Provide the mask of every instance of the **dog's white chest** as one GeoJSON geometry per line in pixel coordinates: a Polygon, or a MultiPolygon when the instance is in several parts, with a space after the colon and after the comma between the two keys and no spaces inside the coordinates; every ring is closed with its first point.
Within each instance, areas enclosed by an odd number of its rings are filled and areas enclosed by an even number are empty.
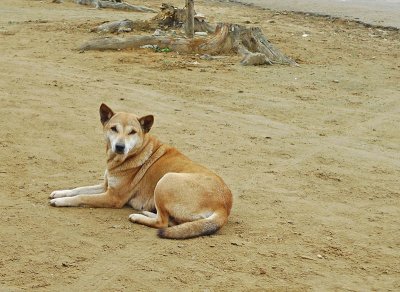
{"type": "Polygon", "coordinates": [[[120,182],[119,178],[117,177],[112,176],[108,174],[108,171],[106,171],[105,176],[107,181],[108,187],[113,188],[119,187],[118,186],[120,182]]]}
{"type": "Polygon", "coordinates": [[[108,186],[112,188],[116,188],[119,184],[119,179],[117,177],[109,176],[108,177],[108,186]]]}

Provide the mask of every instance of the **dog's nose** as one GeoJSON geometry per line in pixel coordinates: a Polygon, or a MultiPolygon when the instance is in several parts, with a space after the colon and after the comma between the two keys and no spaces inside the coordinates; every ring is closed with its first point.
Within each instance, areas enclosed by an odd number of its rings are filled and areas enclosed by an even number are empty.
{"type": "Polygon", "coordinates": [[[124,152],[125,148],[125,145],[123,144],[116,144],[115,148],[115,152],[119,154],[125,153],[124,152]]]}

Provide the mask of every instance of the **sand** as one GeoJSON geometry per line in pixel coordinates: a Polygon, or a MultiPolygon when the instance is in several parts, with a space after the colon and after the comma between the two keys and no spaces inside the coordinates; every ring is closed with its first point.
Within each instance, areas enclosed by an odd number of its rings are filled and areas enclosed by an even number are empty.
{"type": "MultiPolygon", "coordinates": [[[[153,15],[92,9],[69,1],[59,5],[44,1],[2,0],[0,4],[0,162],[0,221],[0,291],[255,291],[325,291],[395,291],[400,289],[400,130],[400,41],[399,32],[366,27],[351,22],[287,13],[282,14],[237,4],[198,0],[195,7],[213,22],[223,21],[260,26],[272,42],[299,63],[300,67],[278,66],[244,67],[239,65],[240,58],[232,55],[219,60],[205,61],[196,56],[138,50],[111,52],[77,52],[76,47],[94,36],[89,29],[102,21],[124,19],[145,19],[153,15]],[[154,229],[129,223],[128,218],[133,209],[54,208],[48,205],[48,197],[52,190],[99,183],[105,168],[103,136],[97,110],[102,101],[117,110],[156,115],[153,134],[220,174],[231,188],[234,195],[234,205],[228,224],[215,235],[184,241],[163,240],[156,237],[154,229]]],[[[160,1],[146,0],[141,3],[157,9],[160,1]]],[[[179,7],[182,1],[171,1],[179,7]]]]}

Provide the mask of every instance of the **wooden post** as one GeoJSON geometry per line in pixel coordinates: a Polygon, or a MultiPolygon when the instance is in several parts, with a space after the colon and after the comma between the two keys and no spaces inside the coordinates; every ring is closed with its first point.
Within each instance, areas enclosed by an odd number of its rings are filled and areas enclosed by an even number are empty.
{"type": "Polygon", "coordinates": [[[187,18],[185,28],[185,32],[187,37],[189,38],[193,38],[194,36],[194,0],[186,0],[187,18]]]}

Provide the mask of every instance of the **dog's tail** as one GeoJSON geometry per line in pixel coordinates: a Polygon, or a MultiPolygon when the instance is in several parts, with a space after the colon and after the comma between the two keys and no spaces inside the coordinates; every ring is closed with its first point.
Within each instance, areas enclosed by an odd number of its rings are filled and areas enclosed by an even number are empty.
{"type": "Polygon", "coordinates": [[[213,234],[221,228],[227,221],[227,214],[216,212],[206,218],[184,223],[170,227],[161,229],[158,230],[158,236],[162,238],[175,239],[187,239],[200,236],[213,234]]]}

